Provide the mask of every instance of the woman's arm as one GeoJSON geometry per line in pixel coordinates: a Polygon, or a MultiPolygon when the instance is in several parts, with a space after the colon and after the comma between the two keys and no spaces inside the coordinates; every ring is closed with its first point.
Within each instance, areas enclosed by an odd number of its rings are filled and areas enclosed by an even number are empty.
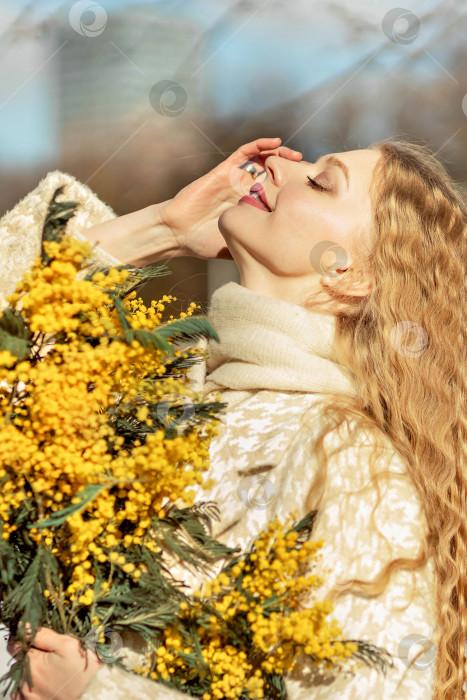
{"type": "Polygon", "coordinates": [[[86,229],[82,230],[82,234],[93,244],[97,245],[118,259],[124,264],[131,264],[139,267],[165,258],[181,256],[183,252],[172,230],[162,222],[160,214],[162,208],[167,202],[151,205],[142,209],[96,225],[86,229]]]}
{"type": "Polygon", "coordinates": [[[82,234],[91,242],[96,244],[125,264],[133,264],[139,266],[165,258],[185,256],[206,259],[233,259],[217,224],[220,215],[227,209],[236,205],[243,194],[247,194],[254,181],[250,173],[238,169],[247,160],[254,160],[261,170],[267,157],[274,154],[292,160],[301,160],[302,154],[287,147],[279,146],[280,138],[260,138],[242,146],[209,172],[180,190],[173,198],[83,230],[82,234]]]}

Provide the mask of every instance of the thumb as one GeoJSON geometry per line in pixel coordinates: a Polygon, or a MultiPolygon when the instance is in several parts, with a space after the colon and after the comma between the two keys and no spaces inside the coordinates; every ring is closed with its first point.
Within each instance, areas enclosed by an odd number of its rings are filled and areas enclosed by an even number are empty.
{"type": "Polygon", "coordinates": [[[33,640],[33,645],[40,650],[52,652],[58,651],[66,638],[66,635],[60,634],[49,628],[39,628],[33,640]]]}

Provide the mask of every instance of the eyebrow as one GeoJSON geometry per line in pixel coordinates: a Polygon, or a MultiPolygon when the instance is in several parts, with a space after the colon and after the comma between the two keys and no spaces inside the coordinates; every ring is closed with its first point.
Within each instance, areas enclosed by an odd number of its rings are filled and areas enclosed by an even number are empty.
{"type": "Polygon", "coordinates": [[[334,165],[340,168],[343,172],[346,179],[347,185],[347,190],[349,187],[349,169],[340,159],[333,155],[325,157],[325,162],[329,165],[334,165]]]}

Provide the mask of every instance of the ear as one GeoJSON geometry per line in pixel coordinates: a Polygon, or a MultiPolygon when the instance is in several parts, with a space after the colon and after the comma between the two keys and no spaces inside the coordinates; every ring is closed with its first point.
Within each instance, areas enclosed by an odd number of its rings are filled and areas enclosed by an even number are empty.
{"type": "Polygon", "coordinates": [[[348,296],[353,297],[361,297],[368,296],[371,290],[371,281],[365,277],[363,270],[359,269],[358,272],[349,266],[349,268],[336,270],[337,273],[342,276],[336,284],[341,291],[348,296]]]}

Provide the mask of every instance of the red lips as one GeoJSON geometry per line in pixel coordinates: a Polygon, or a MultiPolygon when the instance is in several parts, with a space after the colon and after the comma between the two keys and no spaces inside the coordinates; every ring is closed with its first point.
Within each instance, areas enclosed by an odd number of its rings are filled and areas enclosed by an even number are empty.
{"type": "Polygon", "coordinates": [[[240,202],[244,201],[258,208],[262,211],[265,212],[266,210],[263,206],[255,197],[248,195],[242,197],[239,201],[240,202]]]}
{"type": "Polygon", "coordinates": [[[264,189],[260,183],[255,183],[250,189],[250,194],[242,197],[238,202],[244,201],[260,209],[269,213],[271,209],[265,195],[264,189]],[[258,194],[261,201],[262,202],[258,201],[257,197],[251,196],[253,192],[258,194]]]}
{"type": "Polygon", "coordinates": [[[254,183],[250,189],[250,193],[258,193],[261,200],[270,211],[272,209],[271,208],[267,199],[265,193],[263,186],[259,183],[254,183]]]}

